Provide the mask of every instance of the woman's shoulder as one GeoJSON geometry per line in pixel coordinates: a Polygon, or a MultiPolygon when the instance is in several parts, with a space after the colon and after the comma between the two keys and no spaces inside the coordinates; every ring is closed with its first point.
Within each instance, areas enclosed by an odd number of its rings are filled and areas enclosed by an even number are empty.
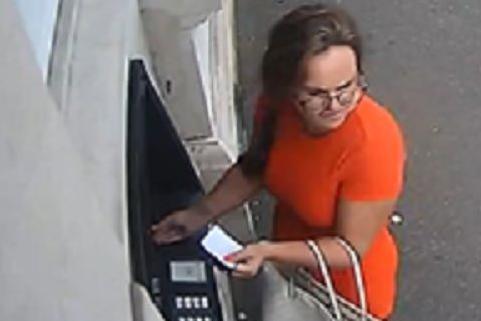
{"type": "Polygon", "coordinates": [[[398,140],[402,140],[402,131],[395,117],[387,107],[383,106],[371,97],[366,94],[362,99],[356,115],[355,124],[361,132],[365,143],[398,140]]]}

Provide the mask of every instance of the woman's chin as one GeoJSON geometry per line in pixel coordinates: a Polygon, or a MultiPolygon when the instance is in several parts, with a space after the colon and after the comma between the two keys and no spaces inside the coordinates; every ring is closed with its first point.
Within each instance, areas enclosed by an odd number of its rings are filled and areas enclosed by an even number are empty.
{"type": "Polygon", "coordinates": [[[319,114],[317,117],[308,119],[307,117],[303,119],[304,130],[309,134],[315,136],[321,136],[326,134],[333,130],[339,128],[345,121],[347,117],[348,113],[341,113],[343,114],[332,115],[328,117],[323,117],[319,114]]]}
{"type": "Polygon", "coordinates": [[[310,134],[318,135],[322,135],[327,133],[338,128],[342,125],[344,121],[344,116],[343,118],[326,120],[327,121],[320,122],[316,124],[309,126],[308,130],[310,134]]]}
{"type": "Polygon", "coordinates": [[[339,118],[330,120],[326,122],[324,126],[327,128],[329,128],[331,130],[336,129],[341,126],[344,122],[345,121],[345,117],[341,117],[339,118]]]}

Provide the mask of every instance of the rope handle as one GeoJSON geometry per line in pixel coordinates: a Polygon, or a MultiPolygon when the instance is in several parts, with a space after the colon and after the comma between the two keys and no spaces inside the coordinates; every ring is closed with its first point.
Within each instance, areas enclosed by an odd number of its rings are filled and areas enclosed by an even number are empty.
{"type": "MultiPolygon", "coordinates": [[[[316,242],[312,240],[307,240],[306,243],[316,259],[319,269],[324,279],[333,310],[335,319],[338,321],[342,321],[342,315],[339,306],[337,295],[335,291],[330,273],[324,256],[320,248],[316,242]]],[[[359,256],[354,248],[342,238],[336,237],[335,239],[343,248],[347,253],[350,259],[353,269],[361,312],[361,321],[367,321],[367,307],[365,289],[362,274],[359,256]]]]}
{"type": "Polygon", "coordinates": [[[357,289],[361,312],[361,321],[366,321],[367,317],[367,302],[364,282],[362,272],[359,254],[357,252],[351,244],[344,239],[340,237],[336,237],[337,242],[341,245],[348,254],[350,256],[350,260],[352,265],[357,289]]]}

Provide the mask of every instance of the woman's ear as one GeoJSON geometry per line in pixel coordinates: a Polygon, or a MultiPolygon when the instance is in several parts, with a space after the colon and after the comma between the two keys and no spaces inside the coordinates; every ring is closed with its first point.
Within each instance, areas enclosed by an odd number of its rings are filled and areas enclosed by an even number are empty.
{"type": "Polygon", "coordinates": [[[296,110],[296,111],[301,112],[302,112],[306,105],[308,101],[306,97],[302,97],[302,95],[300,95],[298,90],[293,88],[289,90],[288,98],[296,110]]]}
{"type": "Polygon", "coordinates": [[[358,79],[359,84],[359,88],[360,87],[362,91],[367,91],[368,89],[368,84],[367,79],[364,73],[362,72],[360,72],[359,77],[359,81],[358,79]]]}

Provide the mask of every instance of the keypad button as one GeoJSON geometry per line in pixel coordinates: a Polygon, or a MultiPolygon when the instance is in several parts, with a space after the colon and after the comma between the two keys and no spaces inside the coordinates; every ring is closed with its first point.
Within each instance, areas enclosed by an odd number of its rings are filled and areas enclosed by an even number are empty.
{"type": "MultiPolygon", "coordinates": [[[[193,305],[195,309],[199,309],[201,308],[200,299],[199,297],[194,297],[193,300],[193,305]]],[[[201,319],[200,321],[202,321],[201,319]]]]}
{"type": "Polygon", "coordinates": [[[207,297],[206,296],[202,297],[201,302],[201,304],[202,308],[206,309],[209,308],[209,301],[207,297]]]}
{"type": "Polygon", "coordinates": [[[192,307],[192,298],[190,297],[185,297],[184,300],[184,304],[186,309],[191,309],[192,307]]]}
{"type": "Polygon", "coordinates": [[[183,298],[181,297],[176,297],[175,300],[176,308],[178,309],[182,309],[184,305],[183,304],[183,298]]]}
{"type": "Polygon", "coordinates": [[[188,316],[187,321],[195,321],[193,317],[189,317],[188,316]]]}
{"type": "Polygon", "coordinates": [[[159,278],[152,278],[151,283],[152,293],[155,294],[160,294],[161,290],[161,286],[160,282],[161,282],[159,278]]]}
{"type": "Polygon", "coordinates": [[[204,321],[212,321],[210,317],[206,317],[205,316],[204,321]]]}
{"type": "Polygon", "coordinates": [[[155,305],[160,308],[162,307],[162,297],[159,295],[153,297],[155,305]]]}
{"type": "Polygon", "coordinates": [[[179,321],[185,321],[187,320],[183,317],[179,317],[178,320],[179,321]]]}

